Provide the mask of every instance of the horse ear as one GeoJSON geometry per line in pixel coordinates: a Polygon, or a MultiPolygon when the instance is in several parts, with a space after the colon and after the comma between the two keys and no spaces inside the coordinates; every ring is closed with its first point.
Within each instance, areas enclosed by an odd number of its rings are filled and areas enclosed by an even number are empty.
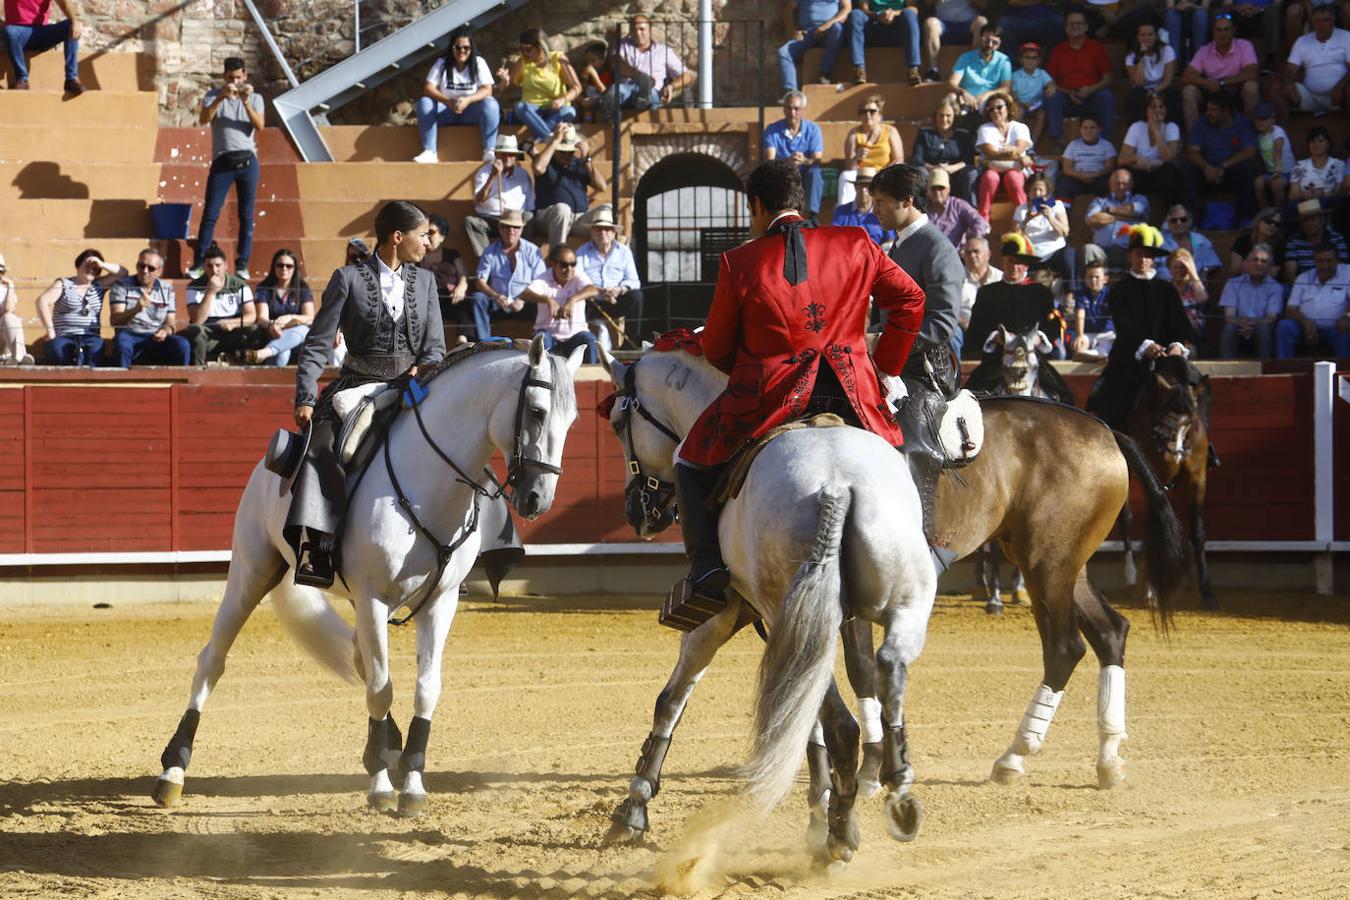
{"type": "Polygon", "coordinates": [[[625,375],[627,368],[625,364],[615,358],[602,346],[597,345],[600,353],[601,362],[610,376],[616,388],[623,389],[625,385],[625,375]]]}
{"type": "Polygon", "coordinates": [[[530,344],[528,353],[529,363],[532,368],[540,366],[543,361],[546,350],[542,334],[536,334],[530,344]]]}
{"type": "Polygon", "coordinates": [[[1007,337],[1007,333],[1001,324],[996,330],[991,332],[983,346],[983,352],[988,353],[994,352],[1005,345],[1007,337]]]}
{"type": "Polygon", "coordinates": [[[1037,329],[1035,333],[1035,338],[1033,342],[1033,348],[1036,352],[1047,354],[1053,352],[1053,344],[1043,330],[1037,329]]]}
{"type": "Polygon", "coordinates": [[[654,345],[651,341],[643,340],[641,343],[641,350],[645,352],[651,349],[654,345]]]}
{"type": "Polygon", "coordinates": [[[567,358],[566,364],[570,374],[575,376],[582,364],[586,354],[586,347],[584,344],[573,349],[567,358]]]}

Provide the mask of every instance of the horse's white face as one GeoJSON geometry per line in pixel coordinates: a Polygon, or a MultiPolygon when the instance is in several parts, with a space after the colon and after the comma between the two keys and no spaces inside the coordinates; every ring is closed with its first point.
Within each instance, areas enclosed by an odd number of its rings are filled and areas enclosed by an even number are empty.
{"type": "MultiPolygon", "coordinates": [[[[609,412],[610,427],[622,447],[627,465],[625,492],[625,511],[627,520],[641,539],[649,539],[669,527],[675,521],[675,505],[673,489],[676,442],[635,410],[633,397],[622,396],[625,389],[630,366],[604,355],[616,390],[620,393],[609,412]],[[639,471],[633,471],[635,462],[639,471]]],[[[639,372],[635,372],[634,378],[638,396],[644,405],[657,401],[658,392],[643,390],[639,372]]],[[[659,408],[647,407],[648,413],[669,425],[670,419],[659,408]]]]}
{"type": "Polygon", "coordinates": [[[554,499],[567,434],[577,415],[573,377],[580,366],[585,350],[579,347],[565,362],[544,350],[542,340],[536,337],[531,346],[528,357],[528,373],[521,376],[537,383],[527,384],[522,394],[520,381],[512,379],[506,384],[491,415],[490,432],[494,444],[517,469],[512,502],[517,512],[527,519],[534,519],[548,511],[554,499]],[[518,451],[521,459],[513,459],[518,451]]]}

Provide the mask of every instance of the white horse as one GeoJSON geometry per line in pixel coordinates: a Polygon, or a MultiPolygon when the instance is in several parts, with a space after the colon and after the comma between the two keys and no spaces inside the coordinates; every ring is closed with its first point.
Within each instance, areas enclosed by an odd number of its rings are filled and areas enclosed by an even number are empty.
{"type": "MultiPolygon", "coordinates": [[[[477,527],[479,500],[489,492],[483,473],[495,449],[508,459],[510,499],[517,512],[531,519],[547,511],[553,502],[566,434],[576,416],[573,376],[581,364],[581,349],[564,360],[547,353],[537,337],[525,353],[505,345],[473,353],[427,379],[427,395],[415,409],[399,414],[350,499],[341,542],[341,577],[331,592],[352,601],[355,611],[355,659],[352,630],[317,590],[293,585],[287,575],[297,560],[282,532],[291,498],[281,478],[258,463],[237,509],[226,588],[207,645],[200,653],[186,711],[161,760],[164,769],[152,794],[158,804],[169,807],[179,800],[201,710],[224,669],[225,657],[247,619],[267,593],[274,592],[279,616],[306,650],[341,675],[363,674],[370,725],[363,761],[371,778],[368,801],[376,809],[416,816],[427,803],[422,777],[430,722],[441,692],[442,652],[457,608],[458,589],[478,555],[481,537],[477,527]],[[406,749],[389,714],[393,699],[386,625],[402,605],[415,613],[418,674],[406,749]],[[401,773],[401,794],[396,793],[389,770],[396,758],[401,773]]],[[[349,494],[358,475],[348,475],[349,494]]]]}
{"type": "MultiPolygon", "coordinates": [[[[746,795],[754,812],[767,812],[789,792],[809,739],[823,739],[836,766],[837,783],[827,799],[828,838],[818,850],[824,862],[850,860],[860,841],[853,812],[857,791],[858,729],[851,717],[825,716],[823,736],[816,721],[828,691],[835,701],[832,678],[840,625],[852,618],[884,626],[884,640],[876,656],[884,746],[881,779],[887,789],[886,808],[889,831],[899,840],[913,839],[921,819],[921,806],[909,792],[913,779],[904,738],[903,702],[908,670],[921,651],[936,590],[936,578],[922,530],[920,502],[904,458],[884,440],[859,428],[835,428],[791,430],[766,445],[750,468],[739,495],[726,504],[718,527],[734,590],[725,609],[683,638],[679,663],[657,702],[655,719],[627,799],[615,814],[610,839],[632,840],[646,830],[646,803],[659,789],[660,766],[686,701],[715,653],[737,628],[760,617],[768,628],[767,648],[761,664],[753,757],[746,766],[746,795]]],[[[610,418],[629,460],[631,476],[627,491],[631,521],[661,502],[647,489],[673,477],[670,436],[686,434],[725,382],[705,359],[677,351],[648,353],[633,367],[607,360],[614,383],[623,393],[610,418]],[[657,428],[631,428],[634,414],[657,424],[657,428]],[[655,471],[642,461],[662,460],[655,471]]]]}

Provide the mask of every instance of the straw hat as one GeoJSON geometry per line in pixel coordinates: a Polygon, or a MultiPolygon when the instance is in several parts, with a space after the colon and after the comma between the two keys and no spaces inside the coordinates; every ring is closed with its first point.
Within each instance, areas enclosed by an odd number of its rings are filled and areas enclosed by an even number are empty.
{"type": "Polygon", "coordinates": [[[499,135],[493,150],[494,155],[510,155],[520,157],[525,157],[524,151],[519,148],[516,136],[508,134],[506,135],[499,135]]]}
{"type": "Polygon", "coordinates": [[[524,228],[524,221],[522,213],[520,210],[508,208],[504,210],[499,218],[499,224],[520,228],[524,228]]]}

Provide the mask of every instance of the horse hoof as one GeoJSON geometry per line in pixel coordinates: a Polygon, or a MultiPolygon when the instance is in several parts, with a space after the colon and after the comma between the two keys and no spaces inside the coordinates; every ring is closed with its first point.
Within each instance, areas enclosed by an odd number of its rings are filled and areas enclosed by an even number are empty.
{"type": "Polygon", "coordinates": [[[996,762],[990,776],[990,781],[996,784],[1005,786],[1015,784],[1026,776],[1023,770],[1015,768],[996,762]]]}
{"type": "Polygon", "coordinates": [[[635,845],[641,844],[645,838],[645,831],[638,829],[626,824],[615,822],[610,827],[604,839],[604,843],[608,846],[635,845]]]}
{"type": "Polygon", "coordinates": [[[428,801],[428,795],[424,793],[412,793],[406,791],[399,795],[397,806],[397,812],[400,817],[407,818],[418,818],[424,812],[428,801]]]}
{"type": "Polygon", "coordinates": [[[1014,592],[1011,602],[1015,605],[1020,606],[1029,606],[1031,602],[1030,593],[1024,588],[1017,588],[1014,592]]]}
{"type": "Polygon", "coordinates": [[[1125,782],[1125,762],[1120,756],[1110,760],[1098,762],[1097,766],[1098,786],[1100,790],[1112,790],[1125,782]]]}
{"type": "Polygon", "coordinates": [[[162,808],[171,808],[177,805],[182,795],[183,784],[162,777],[157,780],[151,796],[155,803],[162,808]]]}
{"type": "Polygon", "coordinates": [[[923,804],[912,794],[906,793],[898,796],[893,795],[886,800],[887,826],[892,837],[899,842],[910,842],[916,838],[924,820],[923,804]]]}
{"type": "Polygon", "coordinates": [[[985,605],[985,612],[990,615],[1002,615],[1004,611],[1004,605],[999,601],[990,599],[985,605]]]}
{"type": "Polygon", "coordinates": [[[368,805],[377,812],[386,813],[397,811],[399,805],[398,794],[393,791],[378,791],[369,793],[367,797],[368,805]]]}

